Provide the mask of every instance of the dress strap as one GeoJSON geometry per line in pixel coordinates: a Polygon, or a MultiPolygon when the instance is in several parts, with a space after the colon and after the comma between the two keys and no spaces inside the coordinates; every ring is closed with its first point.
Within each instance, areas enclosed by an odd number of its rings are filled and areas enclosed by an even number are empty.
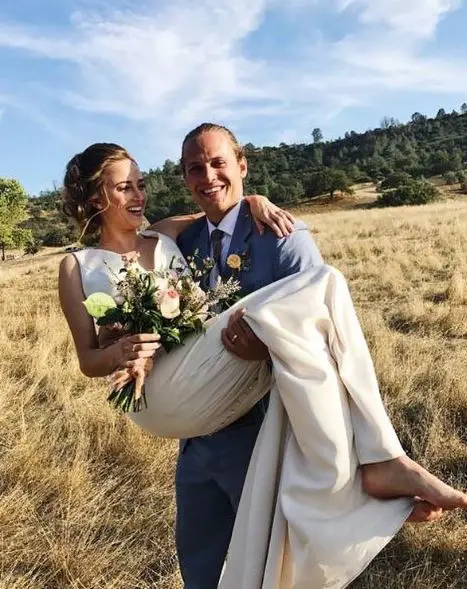
{"type": "Polygon", "coordinates": [[[147,229],[140,232],[139,235],[143,237],[158,238],[160,238],[160,234],[158,232],[151,230],[147,229]]]}

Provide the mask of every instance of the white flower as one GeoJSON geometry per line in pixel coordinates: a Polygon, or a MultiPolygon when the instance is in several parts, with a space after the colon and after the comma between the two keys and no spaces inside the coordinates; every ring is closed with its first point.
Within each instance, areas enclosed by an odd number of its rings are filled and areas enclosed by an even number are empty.
{"type": "Polygon", "coordinates": [[[193,282],[191,285],[191,292],[196,298],[200,298],[202,299],[206,297],[206,293],[202,290],[198,282],[193,282]]]}
{"type": "Polygon", "coordinates": [[[154,286],[160,291],[166,291],[169,287],[169,281],[167,278],[157,277],[154,280],[154,286]]]}
{"type": "Polygon", "coordinates": [[[122,294],[118,294],[114,296],[114,299],[117,305],[123,305],[123,304],[125,300],[124,296],[122,294]]]}
{"type": "Polygon", "coordinates": [[[179,293],[174,289],[170,289],[163,292],[163,293],[159,303],[161,313],[164,318],[168,319],[172,319],[177,317],[180,313],[180,300],[179,293]]]}
{"type": "Polygon", "coordinates": [[[156,304],[158,304],[162,298],[164,294],[169,288],[169,280],[166,278],[156,277],[154,280],[154,286],[156,289],[153,296],[153,299],[156,304]]]}

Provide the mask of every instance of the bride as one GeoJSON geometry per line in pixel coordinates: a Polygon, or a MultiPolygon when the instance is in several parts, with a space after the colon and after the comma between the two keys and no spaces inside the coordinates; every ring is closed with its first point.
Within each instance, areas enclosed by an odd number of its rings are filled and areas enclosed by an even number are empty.
{"type": "MultiPolygon", "coordinates": [[[[345,588],[396,533],[405,520],[424,521],[439,518],[443,509],[467,508],[467,496],[452,489],[405,456],[381,402],[370,357],[342,274],[324,265],[281,280],[251,294],[218,317],[201,336],[194,337],[169,354],[157,354],[145,386],[149,409],[129,417],[154,435],[185,438],[213,433],[242,416],[270,389],[272,399],[251,459],[220,588],[225,589],[258,589],[345,588]],[[220,341],[231,315],[245,306],[250,327],[269,349],[272,371],[265,362],[247,362],[229,354],[220,341]]],[[[60,266],[59,287],[61,305],[74,339],[82,371],[90,377],[110,375],[119,369],[136,370],[154,356],[159,346],[155,335],[141,334],[123,337],[107,348],[99,349],[95,325],[81,304],[88,295],[99,290],[114,294],[113,273],[122,266],[121,256],[137,253],[142,270],[164,269],[173,256],[181,256],[174,239],[200,215],[168,219],[157,225],[157,231],[138,232],[143,219],[145,201],[144,181],[135,161],[124,149],[112,144],[94,144],[68,162],[64,185],[65,210],[88,230],[100,232],[99,246],[65,256],[60,266]]],[[[248,197],[255,221],[273,226],[282,235],[291,230],[288,215],[260,197],[248,197]]]]}

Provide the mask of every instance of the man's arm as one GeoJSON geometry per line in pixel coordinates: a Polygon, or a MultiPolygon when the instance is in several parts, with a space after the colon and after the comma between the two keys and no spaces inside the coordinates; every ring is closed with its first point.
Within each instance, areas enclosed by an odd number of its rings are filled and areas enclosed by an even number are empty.
{"type": "MultiPolygon", "coordinates": [[[[289,236],[280,240],[276,246],[276,262],[274,272],[274,282],[281,279],[312,267],[321,265],[324,263],[318,248],[311,235],[307,226],[300,222],[295,225],[295,231],[289,236]]],[[[240,310],[230,317],[227,328],[223,330],[221,336],[223,344],[230,352],[244,360],[264,360],[269,358],[268,348],[261,342],[243,319],[244,310],[240,310]]]]}
{"type": "Polygon", "coordinates": [[[319,266],[324,263],[319,250],[308,228],[304,223],[301,222],[296,224],[295,231],[288,237],[283,239],[278,242],[274,281],[275,281],[294,274],[312,267],[319,266]]]}

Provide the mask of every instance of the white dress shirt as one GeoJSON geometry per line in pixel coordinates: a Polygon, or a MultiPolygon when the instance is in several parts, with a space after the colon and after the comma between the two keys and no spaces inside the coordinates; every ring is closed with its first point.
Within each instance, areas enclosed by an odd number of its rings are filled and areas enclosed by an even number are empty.
{"type": "MultiPolygon", "coordinates": [[[[240,210],[242,201],[240,200],[228,213],[216,227],[209,219],[207,219],[209,238],[211,238],[211,233],[216,229],[223,231],[224,235],[222,240],[221,257],[221,263],[225,265],[233,234],[240,210]]],[[[209,277],[210,286],[213,287],[215,284],[219,275],[219,270],[216,264],[212,270],[209,277]]],[[[209,256],[213,257],[212,245],[209,256]]]]}

